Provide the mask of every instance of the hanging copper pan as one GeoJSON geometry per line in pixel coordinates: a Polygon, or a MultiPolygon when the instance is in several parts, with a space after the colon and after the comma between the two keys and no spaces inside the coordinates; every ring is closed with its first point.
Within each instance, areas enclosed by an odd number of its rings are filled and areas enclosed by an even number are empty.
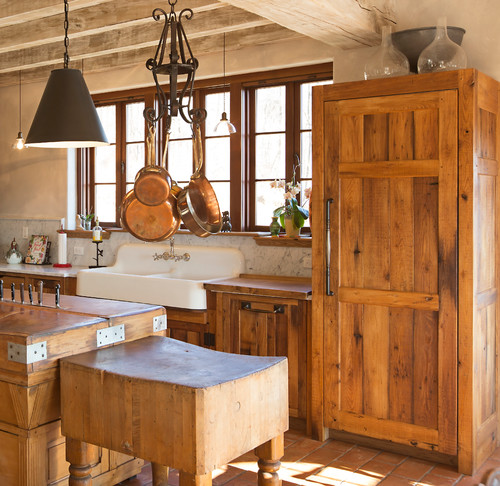
{"type": "MultiPolygon", "coordinates": [[[[180,188],[172,181],[172,187],[165,201],[155,206],[147,205],[137,199],[134,188],[128,192],[122,201],[121,214],[121,224],[124,229],[140,240],[151,242],[164,240],[170,237],[178,230],[181,220],[177,208],[177,201],[176,196],[180,192],[180,188]]],[[[164,150],[162,165],[165,166],[166,155],[167,151],[167,144],[164,150]]],[[[152,153],[148,145],[148,158],[152,153]]],[[[147,144],[152,143],[149,138],[147,144]]]]}
{"type": "MultiPolygon", "coordinates": [[[[147,140],[147,146],[148,150],[147,159],[147,165],[138,171],[135,180],[134,187],[134,191],[137,198],[141,203],[150,206],[156,206],[166,201],[170,192],[171,182],[171,178],[163,162],[161,166],[155,165],[155,130],[152,124],[149,128],[147,140]]],[[[167,132],[165,147],[167,147],[169,139],[169,132],[167,132]]]]}
{"type": "Polygon", "coordinates": [[[177,198],[177,207],[183,222],[188,229],[199,237],[206,237],[220,232],[222,225],[222,220],[219,206],[215,192],[211,184],[201,172],[203,161],[203,157],[201,141],[201,135],[199,126],[195,126],[194,130],[193,149],[196,169],[190,179],[189,185],[180,192],[177,198]]]}

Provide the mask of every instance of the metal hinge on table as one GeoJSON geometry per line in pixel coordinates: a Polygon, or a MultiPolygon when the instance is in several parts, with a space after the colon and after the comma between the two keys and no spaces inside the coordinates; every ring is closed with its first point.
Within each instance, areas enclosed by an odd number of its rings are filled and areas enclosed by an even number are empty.
{"type": "Polygon", "coordinates": [[[204,332],[204,345],[207,346],[214,346],[216,345],[215,338],[215,334],[213,333],[204,332]]]}
{"type": "Polygon", "coordinates": [[[8,360],[25,364],[31,364],[42,360],[47,359],[47,348],[46,341],[27,345],[8,342],[8,360]]]}

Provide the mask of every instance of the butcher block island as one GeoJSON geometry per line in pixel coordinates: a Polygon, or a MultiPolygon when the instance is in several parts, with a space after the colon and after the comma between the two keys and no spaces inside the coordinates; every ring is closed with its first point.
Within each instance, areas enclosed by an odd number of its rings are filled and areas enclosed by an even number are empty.
{"type": "MultiPolygon", "coordinates": [[[[14,302],[0,301],[0,477],[2,486],[67,485],[68,465],[65,459],[65,438],[61,435],[60,421],[59,358],[142,338],[151,335],[165,335],[166,323],[165,309],[160,306],[62,295],[60,299],[60,306],[56,308],[54,295],[43,295],[44,306],[21,304],[18,293],[14,302]]],[[[98,464],[93,470],[94,485],[113,485],[140,472],[143,461],[101,448],[99,453],[98,464]]],[[[38,296],[34,295],[33,302],[38,302],[38,296]]]]}

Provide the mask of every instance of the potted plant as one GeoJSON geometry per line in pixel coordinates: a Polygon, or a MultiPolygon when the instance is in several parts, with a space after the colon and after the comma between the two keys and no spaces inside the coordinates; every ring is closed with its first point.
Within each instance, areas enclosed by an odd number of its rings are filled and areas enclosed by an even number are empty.
{"type": "Polygon", "coordinates": [[[93,217],[94,219],[94,215],[95,214],[92,213],[88,214],[80,214],[78,215],[80,219],[82,228],[85,230],[90,230],[91,228],[91,224],[93,217]]]}
{"type": "MultiPolygon", "coordinates": [[[[299,162],[293,166],[293,173],[291,181],[287,183],[283,180],[276,180],[270,183],[272,188],[277,188],[284,189],[284,205],[277,208],[273,211],[273,216],[278,218],[281,225],[285,230],[287,236],[295,238],[299,236],[300,230],[304,225],[306,219],[308,219],[309,215],[308,211],[299,204],[296,197],[300,192],[300,185],[296,181],[296,169],[300,166],[300,162],[299,162]]],[[[299,157],[296,155],[297,161],[299,157]]]]}

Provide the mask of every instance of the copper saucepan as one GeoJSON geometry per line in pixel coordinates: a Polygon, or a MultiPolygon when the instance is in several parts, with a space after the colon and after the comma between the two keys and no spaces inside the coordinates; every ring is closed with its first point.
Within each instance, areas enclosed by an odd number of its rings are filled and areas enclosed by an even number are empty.
{"type": "MultiPolygon", "coordinates": [[[[137,198],[134,189],[130,190],[123,199],[121,210],[121,223],[123,228],[140,240],[151,242],[164,240],[170,237],[178,230],[181,220],[177,208],[177,195],[181,190],[174,182],[165,201],[155,206],[144,204],[137,198]]],[[[149,137],[147,141],[148,147],[148,157],[152,154],[149,145],[152,141],[149,137]]],[[[167,147],[166,143],[163,158],[163,166],[165,166],[167,147]]]]}
{"type": "MultiPolygon", "coordinates": [[[[155,165],[155,144],[154,140],[155,134],[155,129],[151,124],[147,138],[147,146],[148,150],[147,159],[147,165],[139,170],[135,178],[134,187],[134,191],[137,198],[141,203],[150,206],[156,206],[166,201],[170,192],[171,182],[171,178],[163,161],[161,166],[155,165]]],[[[167,132],[165,147],[167,147],[169,139],[169,132],[167,132]]]]}
{"type": "Polygon", "coordinates": [[[180,192],[177,198],[177,207],[183,222],[188,229],[199,237],[205,237],[220,232],[222,225],[222,221],[219,204],[214,190],[211,184],[201,172],[203,161],[203,157],[201,141],[201,135],[199,126],[194,127],[193,147],[196,169],[190,179],[189,185],[180,192]]]}

